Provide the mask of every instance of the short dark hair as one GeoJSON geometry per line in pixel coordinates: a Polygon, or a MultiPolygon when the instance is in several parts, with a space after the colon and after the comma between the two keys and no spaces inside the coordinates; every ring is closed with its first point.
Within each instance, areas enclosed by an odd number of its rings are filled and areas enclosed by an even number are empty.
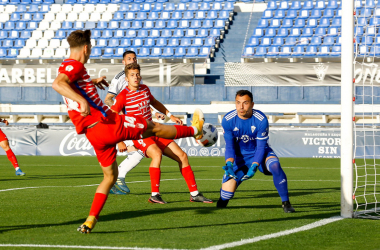
{"type": "Polygon", "coordinates": [[[236,92],[235,100],[237,96],[242,96],[240,97],[247,95],[250,97],[252,103],[253,101],[253,96],[251,92],[247,90],[240,90],[236,92]]]}
{"type": "Polygon", "coordinates": [[[141,71],[140,69],[140,65],[136,63],[132,63],[127,65],[126,64],[124,71],[126,76],[128,75],[128,71],[131,70],[139,69],[137,70],[141,71]]]}
{"type": "Polygon", "coordinates": [[[134,51],[128,50],[124,52],[123,55],[123,60],[125,56],[129,54],[134,54],[136,57],[136,53],[134,51]]]}
{"type": "Polygon", "coordinates": [[[90,45],[91,43],[91,31],[89,30],[78,30],[71,32],[69,36],[68,35],[67,40],[70,46],[70,48],[74,48],[79,47],[86,45],[90,45]]]}

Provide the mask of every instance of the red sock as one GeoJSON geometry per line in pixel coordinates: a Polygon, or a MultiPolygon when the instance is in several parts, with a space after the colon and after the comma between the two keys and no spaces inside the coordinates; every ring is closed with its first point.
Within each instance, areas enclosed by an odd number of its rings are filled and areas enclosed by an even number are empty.
{"type": "Polygon", "coordinates": [[[186,137],[190,137],[194,135],[194,129],[190,126],[184,126],[178,125],[174,125],[177,131],[176,137],[173,139],[177,139],[186,137]]]}
{"type": "Polygon", "coordinates": [[[155,168],[151,167],[150,166],[149,171],[151,182],[151,191],[159,193],[159,189],[160,181],[161,172],[160,168],[155,168]]]}
{"type": "Polygon", "coordinates": [[[181,172],[188,186],[190,192],[197,191],[197,185],[196,183],[194,174],[191,168],[191,166],[186,166],[188,167],[182,168],[181,172]]]}
{"type": "Polygon", "coordinates": [[[11,149],[7,150],[9,151],[6,151],[7,156],[9,160],[12,164],[14,167],[15,168],[19,167],[18,164],[17,158],[16,157],[11,149]]]}
{"type": "Polygon", "coordinates": [[[97,220],[99,217],[99,215],[107,199],[108,195],[101,193],[95,193],[94,199],[90,210],[90,216],[95,216],[97,220]]]}

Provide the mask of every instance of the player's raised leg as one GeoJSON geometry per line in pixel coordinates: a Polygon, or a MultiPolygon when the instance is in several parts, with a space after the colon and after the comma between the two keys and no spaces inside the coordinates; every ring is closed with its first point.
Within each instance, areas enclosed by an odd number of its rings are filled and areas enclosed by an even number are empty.
{"type": "Polygon", "coordinates": [[[213,201],[203,196],[203,194],[199,192],[197,186],[194,174],[189,163],[189,161],[187,155],[175,142],[171,142],[164,150],[164,155],[178,162],[180,171],[186,182],[190,192],[190,200],[191,202],[195,202],[212,203],[213,201]]]}
{"type": "Polygon", "coordinates": [[[117,164],[115,160],[111,165],[106,167],[102,167],[104,177],[102,181],[98,187],[96,191],[90,211],[89,215],[85,222],[80,226],[76,229],[82,233],[90,233],[93,228],[94,228],[97,221],[100,213],[107,199],[109,193],[112,187],[116,181],[118,172],[117,164]]]}

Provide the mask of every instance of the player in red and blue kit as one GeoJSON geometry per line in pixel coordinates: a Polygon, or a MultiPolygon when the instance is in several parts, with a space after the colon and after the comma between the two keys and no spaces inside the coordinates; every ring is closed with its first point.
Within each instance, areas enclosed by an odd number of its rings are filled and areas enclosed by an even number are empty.
{"type": "Polygon", "coordinates": [[[295,212],[289,201],[287,178],[274,151],[270,148],[267,142],[269,138],[269,125],[265,114],[260,111],[253,109],[254,104],[252,93],[246,90],[241,90],[237,92],[235,100],[236,109],[226,114],[222,120],[222,124],[226,146],[225,156],[226,164],[223,168],[225,171],[220,192],[220,198],[217,203],[217,207],[224,208],[232,198],[237,188],[242,182],[251,178],[255,175],[257,169],[266,175],[272,175],[274,184],[281,198],[284,212],[290,213],[295,212]]]}
{"type": "Polygon", "coordinates": [[[89,59],[91,52],[91,30],[78,30],[72,32],[67,39],[70,46],[70,57],[62,63],[59,69],[59,74],[53,83],[52,88],[63,96],[68,109],[69,116],[76,128],[77,134],[85,134],[92,145],[102,169],[104,175],[104,179],[97,188],[88,218],[77,230],[83,233],[90,233],[95,225],[108,196],[110,190],[116,181],[118,174],[118,170],[116,160],[116,144],[121,141],[130,140],[136,140],[153,136],[171,139],[193,136],[196,138],[202,137],[202,129],[204,121],[203,115],[201,111],[193,116],[193,126],[183,126],[177,127],[160,124],[145,120],[142,116],[138,116],[120,115],[114,112],[105,105],[99,97],[96,87],[104,89],[103,85],[108,86],[104,76],[93,80],[92,80],[85,69],[84,65],[89,59]]]}

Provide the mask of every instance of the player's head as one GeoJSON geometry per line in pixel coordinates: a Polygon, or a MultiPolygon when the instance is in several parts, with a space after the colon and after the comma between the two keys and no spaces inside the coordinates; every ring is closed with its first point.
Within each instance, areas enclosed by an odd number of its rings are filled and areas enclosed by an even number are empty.
{"type": "Polygon", "coordinates": [[[128,83],[128,87],[129,86],[133,88],[138,88],[141,80],[140,71],[140,65],[136,63],[132,63],[125,66],[125,68],[124,73],[125,71],[126,78],[125,78],[128,83]]]}
{"type": "Polygon", "coordinates": [[[87,62],[90,56],[92,47],[91,44],[91,31],[89,30],[77,30],[72,32],[71,32],[69,36],[68,35],[67,40],[70,46],[71,55],[70,56],[74,55],[74,57],[79,57],[84,59],[84,62],[87,62]]]}
{"type": "Polygon", "coordinates": [[[242,118],[250,118],[252,115],[252,109],[254,105],[252,93],[250,91],[246,90],[238,90],[235,97],[235,102],[237,113],[238,111],[238,116],[242,118]]]}
{"type": "Polygon", "coordinates": [[[130,63],[135,63],[137,62],[136,53],[133,51],[128,50],[123,53],[123,58],[122,63],[125,65],[132,64],[130,63]]]}

